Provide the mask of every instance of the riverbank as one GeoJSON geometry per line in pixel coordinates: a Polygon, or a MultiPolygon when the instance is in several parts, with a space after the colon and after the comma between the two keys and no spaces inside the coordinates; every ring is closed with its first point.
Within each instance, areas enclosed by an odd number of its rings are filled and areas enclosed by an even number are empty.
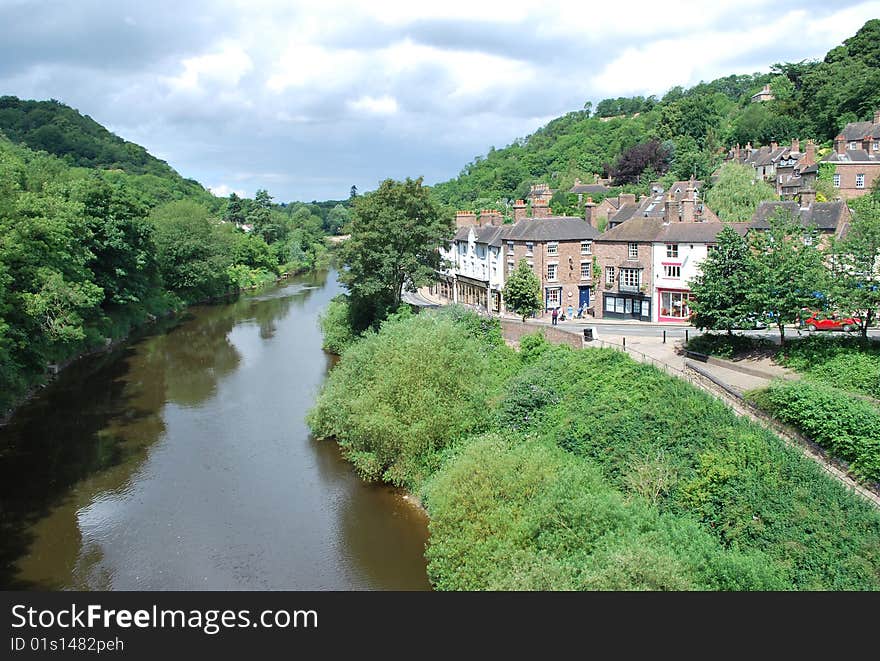
{"type": "MultiPolygon", "coordinates": [[[[14,396],[10,405],[0,413],[0,427],[7,425],[17,411],[69,367],[88,357],[112,351],[128,341],[139,332],[147,329],[158,321],[181,315],[190,307],[194,306],[228,302],[244,293],[252,293],[309,271],[307,268],[287,270],[276,277],[236,291],[186,303],[177,298],[165,297],[171,304],[166,307],[152,307],[135,312],[135,317],[142,319],[135,323],[125,323],[123,332],[113,337],[104,337],[100,340],[79,349],[69,356],[48,365],[43,373],[32,375],[21,393],[14,396]]],[[[109,327],[114,327],[117,323],[110,321],[109,327]]],[[[321,265],[322,270],[327,265],[321,265]]]]}
{"type": "Polygon", "coordinates": [[[95,590],[429,590],[425,569],[426,517],[393,488],[362,483],[334,444],[316,442],[304,421],[332,361],[322,350],[317,316],[342,289],[333,270],[296,276],[225,304],[194,306],[165,326],[161,321],[113,352],[87,358],[72,365],[0,429],[0,586],[6,589],[95,590]]]}
{"type": "Polygon", "coordinates": [[[399,316],[349,347],[331,373],[308,420],[316,436],[336,439],[343,453],[365,480],[388,482],[412,491],[429,512],[428,574],[436,589],[829,589],[880,589],[880,514],[766,429],[736,416],[726,406],[688,384],[612,350],[553,347],[537,336],[522,336],[518,354],[504,344],[498,323],[453,308],[399,316]]]}

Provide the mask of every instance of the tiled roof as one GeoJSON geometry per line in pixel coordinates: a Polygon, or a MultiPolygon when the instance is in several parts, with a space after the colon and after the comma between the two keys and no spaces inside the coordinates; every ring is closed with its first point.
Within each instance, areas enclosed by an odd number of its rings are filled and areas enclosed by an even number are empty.
{"type": "Polygon", "coordinates": [[[880,124],[875,124],[869,121],[848,123],[841,133],[846,141],[859,141],[864,137],[880,138],[880,124]]]}
{"type": "Polygon", "coordinates": [[[599,232],[581,217],[552,216],[545,218],[526,218],[511,226],[504,226],[503,240],[532,241],[555,241],[595,239],[599,236],[599,232]]]}
{"type": "Polygon", "coordinates": [[[610,189],[604,185],[598,184],[580,184],[572,187],[569,192],[572,193],[591,193],[596,194],[603,193],[607,193],[610,189]]]}
{"type": "Polygon", "coordinates": [[[844,201],[828,202],[817,202],[805,209],[801,209],[798,202],[790,201],[776,202],[766,201],[759,204],[749,225],[753,229],[769,229],[769,218],[779,209],[785,209],[794,215],[800,218],[802,225],[806,226],[812,224],[825,231],[835,231],[846,216],[846,205],[844,201]]]}
{"type": "Polygon", "coordinates": [[[663,226],[654,240],[658,242],[681,243],[691,242],[696,243],[714,243],[718,235],[727,224],[721,222],[673,222],[663,226]]]}
{"type": "Polygon", "coordinates": [[[659,217],[636,216],[599,235],[597,240],[603,242],[653,242],[663,228],[663,219],[659,217]]]}
{"type": "Polygon", "coordinates": [[[844,154],[840,154],[833,152],[823,159],[824,162],[841,163],[859,162],[880,163],[880,159],[876,154],[871,154],[861,149],[851,150],[847,149],[844,154]]]}

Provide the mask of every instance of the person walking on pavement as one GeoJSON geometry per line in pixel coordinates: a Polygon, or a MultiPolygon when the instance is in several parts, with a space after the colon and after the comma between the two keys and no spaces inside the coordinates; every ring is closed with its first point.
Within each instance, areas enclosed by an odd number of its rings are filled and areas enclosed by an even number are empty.
{"type": "Polygon", "coordinates": [[[554,307],[551,314],[552,320],[552,325],[557,325],[558,319],[559,309],[558,307],[554,307]]]}

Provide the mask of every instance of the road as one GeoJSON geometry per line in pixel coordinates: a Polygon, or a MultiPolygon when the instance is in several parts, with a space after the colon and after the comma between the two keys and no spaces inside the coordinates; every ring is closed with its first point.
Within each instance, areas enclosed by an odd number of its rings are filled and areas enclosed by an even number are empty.
{"type": "MultiPolygon", "coordinates": [[[[611,336],[650,337],[662,337],[665,330],[667,339],[691,338],[701,334],[701,331],[693,327],[680,324],[658,323],[651,323],[636,321],[616,323],[611,321],[589,319],[585,320],[576,319],[572,321],[562,321],[557,325],[561,329],[566,329],[581,333],[583,328],[594,328],[594,337],[611,336]]],[[[439,305],[415,292],[404,292],[402,298],[404,302],[421,307],[439,307],[439,305]]],[[[779,331],[774,327],[765,330],[735,331],[739,334],[778,341],[779,331]]],[[[809,331],[799,330],[793,326],[786,326],[786,337],[795,337],[808,335],[809,331]]],[[[871,328],[868,332],[869,337],[880,338],[880,328],[871,328]]],[[[837,331],[814,331],[818,335],[843,335],[844,333],[837,331]]],[[[530,320],[530,324],[551,324],[549,318],[530,320]]],[[[849,336],[857,336],[855,332],[849,336]]]]}

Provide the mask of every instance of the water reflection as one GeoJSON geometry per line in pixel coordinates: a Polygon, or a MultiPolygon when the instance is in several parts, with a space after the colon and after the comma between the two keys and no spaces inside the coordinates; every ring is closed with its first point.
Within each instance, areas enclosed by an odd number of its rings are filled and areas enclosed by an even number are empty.
{"type": "Polygon", "coordinates": [[[390,491],[360,483],[332,444],[311,442],[303,419],[328,368],[328,358],[321,350],[316,315],[340,289],[333,274],[312,276],[227,305],[197,308],[167,331],[150,335],[115,353],[85,361],[68,371],[0,431],[0,522],[0,585],[7,587],[97,589],[287,589],[427,588],[422,555],[426,535],[424,519],[390,491]]]}

